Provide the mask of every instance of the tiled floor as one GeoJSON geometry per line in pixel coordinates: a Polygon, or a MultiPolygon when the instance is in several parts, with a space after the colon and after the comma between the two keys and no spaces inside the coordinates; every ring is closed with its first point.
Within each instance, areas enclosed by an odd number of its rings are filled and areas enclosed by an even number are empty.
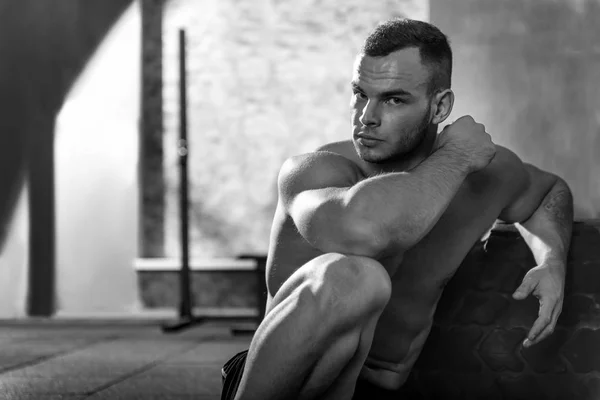
{"type": "Polygon", "coordinates": [[[79,322],[75,323],[45,322],[22,322],[0,321],[0,400],[25,399],[67,399],[71,400],[88,399],[182,399],[215,400],[220,398],[221,384],[220,370],[225,361],[238,352],[248,348],[252,337],[250,333],[242,335],[233,335],[230,327],[243,325],[230,322],[209,322],[175,333],[163,333],[159,323],[119,323],[79,322]]]}

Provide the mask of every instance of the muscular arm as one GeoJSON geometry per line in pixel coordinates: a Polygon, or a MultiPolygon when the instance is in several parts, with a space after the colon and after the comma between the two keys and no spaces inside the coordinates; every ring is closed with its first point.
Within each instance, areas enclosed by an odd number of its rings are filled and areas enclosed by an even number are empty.
{"type": "Polygon", "coordinates": [[[500,219],[509,222],[513,222],[529,246],[538,265],[551,263],[560,268],[563,275],[571,239],[573,216],[573,200],[571,192],[565,181],[558,177],[543,171],[529,164],[523,164],[522,171],[523,175],[520,194],[514,202],[501,213],[500,219]]]}
{"type": "Polygon", "coordinates": [[[562,309],[567,258],[571,237],[573,218],[573,199],[567,184],[560,178],[530,165],[521,163],[517,157],[514,181],[518,189],[516,199],[501,213],[500,218],[508,222],[513,222],[532,251],[537,265],[526,273],[522,283],[513,294],[514,298],[520,300],[532,294],[538,298],[540,303],[539,315],[523,344],[527,347],[537,343],[552,333],[562,309]]]}
{"type": "Polygon", "coordinates": [[[571,192],[564,180],[558,178],[539,206],[530,218],[516,226],[531,249],[538,265],[549,263],[553,263],[560,267],[564,275],[567,255],[571,240],[573,217],[573,201],[571,192]]]}
{"type": "Polygon", "coordinates": [[[468,174],[468,162],[450,149],[440,148],[410,172],[389,173],[372,177],[356,184],[348,192],[348,204],[355,214],[370,222],[377,236],[382,238],[383,249],[410,248],[420,241],[433,227],[447,208],[468,174]]]}
{"type": "Polygon", "coordinates": [[[313,246],[324,252],[336,252],[366,256],[378,259],[384,258],[388,249],[392,248],[396,251],[409,248],[420,240],[434,225],[447,207],[468,173],[468,162],[450,150],[440,148],[421,164],[409,173],[390,173],[359,180],[355,165],[344,157],[328,152],[317,152],[293,158],[284,163],[279,178],[280,196],[287,211],[292,217],[300,233],[313,246]]]}

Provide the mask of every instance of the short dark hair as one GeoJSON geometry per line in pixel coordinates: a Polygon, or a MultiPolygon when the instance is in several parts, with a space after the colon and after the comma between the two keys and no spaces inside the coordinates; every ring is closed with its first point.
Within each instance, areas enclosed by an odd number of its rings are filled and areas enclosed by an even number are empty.
{"type": "Polygon", "coordinates": [[[438,28],[431,24],[421,21],[402,18],[395,18],[382,23],[375,28],[366,39],[361,50],[362,54],[372,57],[381,57],[386,56],[395,51],[412,47],[418,47],[422,63],[429,67],[431,72],[431,78],[429,83],[428,92],[432,94],[439,90],[451,88],[452,60],[452,53],[448,39],[438,28]]]}

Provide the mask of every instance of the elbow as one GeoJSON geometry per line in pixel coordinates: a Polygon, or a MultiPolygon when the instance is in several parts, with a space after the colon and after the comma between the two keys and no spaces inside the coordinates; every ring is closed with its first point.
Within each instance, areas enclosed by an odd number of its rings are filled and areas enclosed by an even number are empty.
{"type": "Polygon", "coordinates": [[[319,216],[315,218],[304,236],[313,246],[326,253],[336,253],[376,258],[386,251],[389,243],[385,239],[385,235],[380,234],[380,230],[371,222],[352,213],[346,208],[336,204],[335,207],[325,207],[320,210],[319,216]]]}
{"type": "Polygon", "coordinates": [[[391,247],[391,242],[388,235],[384,235],[381,229],[377,226],[369,221],[359,218],[353,218],[351,217],[347,219],[346,234],[347,239],[345,245],[347,253],[377,259],[383,258],[391,247]]]}
{"type": "Polygon", "coordinates": [[[374,258],[380,257],[388,247],[381,237],[375,234],[374,230],[366,224],[351,218],[347,218],[334,221],[329,221],[329,226],[317,232],[312,232],[305,236],[314,247],[325,253],[336,253],[374,258]]]}
{"type": "Polygon", "coordinates": [[[555,181],[554,186],[560,186],[562,189],[567,191],[571,194],[572,193],[571,189],[568,184],[564,179],[557,175],[555,175],[555,181]]]}
{"type": "Polygon", "coordinates": [[[405,224],[399,224],[393,218],[381,219],[377,210],[373,210],[371,206],[362,204],[354,199],[351,201],[346,201],[345,205],[346,224],[345,228],[346,236],[350,238],[348,246],[355,251],[358,255],[362,255],[374,258],[384,258],[400,251],[404,252],[418,242],[416,229],[409,229],[409,225],[412,225],[414,221],[409,221],[408,215],[403,218],[405,224]]]}
{"type": "Polygon", "coordinates": [[[399,249],[394,245],[393,236],[388,230],[387,226],[379,222],[368,213],[365,213],[363,209],[352,207],[346,207],[345,229],[347,241],[347,246],[352,254],[365,256],[377,259],[384,257],[389,252],[392,247],[399,249]]]}

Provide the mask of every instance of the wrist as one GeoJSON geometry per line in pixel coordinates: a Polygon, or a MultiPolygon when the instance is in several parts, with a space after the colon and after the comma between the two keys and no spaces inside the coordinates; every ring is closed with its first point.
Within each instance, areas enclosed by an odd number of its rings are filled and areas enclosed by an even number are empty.
{"type": "Polygon", "coordinates": [[[464,151],[452,144],[444,144],[437,149],[436,152],[440,156],[445,158],[451,160],[452,164],[467,175],[471,173],[474,169],[472,164],[471,159],[467,152],[464,151]]]}
{"type": "Polygon", "coordinates": [[[556,272],[560,273],[563,277],[566,275],[566,261],[561,258],[552,258],[544,261],[543,265],[547,267],[553,271],[556,272]]]}

